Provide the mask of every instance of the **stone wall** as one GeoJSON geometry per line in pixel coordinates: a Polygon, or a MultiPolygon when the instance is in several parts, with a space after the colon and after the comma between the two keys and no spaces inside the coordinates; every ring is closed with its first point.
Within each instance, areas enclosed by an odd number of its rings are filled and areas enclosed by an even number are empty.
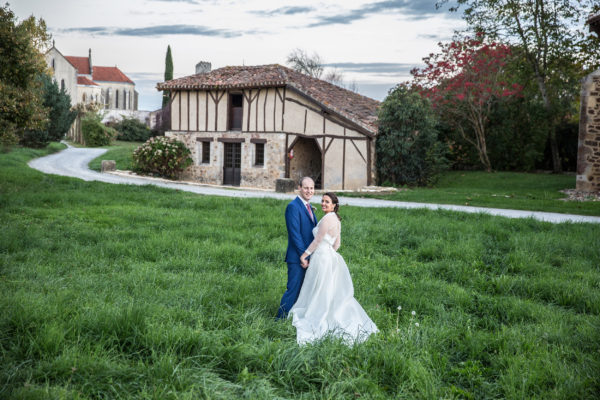
{"type": "Polygon", "coordinates": [[[600,70],[598,70],[584,78],[582,85],[581,100],[581,108],[579,132],[576,188],[581,191],[594,192],[600,191],[600,70]]]}
{"type": "Polygon", "coordinates": [[[185,133],[169,131],[165,135],[169,137],[173,137],[183,142],[190,149],[194,163],[184,171],[183,178],[192,180],[202,183],[219,185],[223,184],[224,144],[218,140],[219,138],[232,139],[245,139],[241,144],[241,178],[240,187],[254,187],[268,189],[275,189],[276,179],[285,177],[285,134],[270,133],[262,135],[253,133],[232,132],[189,132],[185,133]],[[256,146],[250,139],[265,139],[264,158],[264,165],[258,166],[254,164],[256,146]],[[207,138],[213,139],[209,142],[210,148],[210,162],[206,163],[201,163],[203,141],[198,141],[207,138]]]}

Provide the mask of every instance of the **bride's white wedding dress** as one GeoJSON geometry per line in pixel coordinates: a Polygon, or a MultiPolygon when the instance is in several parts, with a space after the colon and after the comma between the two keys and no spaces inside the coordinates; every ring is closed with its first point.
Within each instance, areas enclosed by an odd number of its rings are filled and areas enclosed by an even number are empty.
{"type": "Polygon", "coordinates": [[[313,230],[313,234],[315,238],[307,250],[311,253],[310,261],[298,299],[290,311],[290,316],[297,331],[297,342],[301,344],[313,342],[327,335],[341,337],[348,344],[364,341],[373,333],[379,330],[353,296],[354,292],[352,281],[346,264],[342,256],[337,253],[340,243],[340,232],[341,224],[335,213],[331,212],[324,216],[313,230]]]}

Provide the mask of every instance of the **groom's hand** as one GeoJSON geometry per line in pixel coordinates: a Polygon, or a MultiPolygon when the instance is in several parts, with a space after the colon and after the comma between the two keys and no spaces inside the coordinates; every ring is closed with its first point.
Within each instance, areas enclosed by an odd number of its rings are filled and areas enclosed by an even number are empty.
{"type": "Polygon", "coordinates": [[[301,265],[304,269],[308,268],[309,264],[309,263],[306,258],[301,258],[300,261],[301,265]]]}

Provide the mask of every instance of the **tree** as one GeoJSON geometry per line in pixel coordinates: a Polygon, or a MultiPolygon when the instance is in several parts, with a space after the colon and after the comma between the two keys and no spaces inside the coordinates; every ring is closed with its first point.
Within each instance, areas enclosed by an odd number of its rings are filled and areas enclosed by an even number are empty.
{"type": "Polygon", "coordinates": [[[31,130],[27,130],[21,140],[21,144],[30,147],[44,147],[50,141],[58,141],[62,139],[69,129],[77,115],[77,111],[71,110],[70,97],[63,88],[59,90],[57,83],[48,75],[44,74],[37,78],[42,81],[43,99],[43,104],[48,111],[48,120],[44,129],[31,130]]]}
{"type": "MultiPolygon", "coordinates": [[[[165,65],[164,80],[168,81],[173,79],[173,63],[170,45],[168,45],[165,61],[165,65]]],[[[169,103],[170,97],[170,93],[167,91],[163,91],[163,99],[162,104],[163,108],[169,103]]]]}
{"type": "Polygon", "coordinates": [[[388,95],[381,105],[379,113],[379,129],[376,144],[376,151],[377,169],[379,180],[383,182],[389,181],[395,184],[426,185],[433,182],[441,172],[447,168],[446,149],[444,145],[438,141],[438,134],[436,128],[436,119],[429,100],[421,96],[418,92],[409,90],[405,85],[399,85],[390,91],[388,95]]]}
{"type": "Polygon", "coordinates": [[[43,129],[47,121],[47,110],[43,104],[43,93],[41,80],[36,78],[46,73],[46,64],[41,51],[48,45],[50,37],[46,32],[45,22],[41,19],[37,20],[32,16],[18,24],[14,13],[6,5],[0,9],[0,144],[7,146],[18,142],[27,130],[36,130],[43,129]]]}
{"type": "Polygon", "coordinates": [[[523,88],[517,83],[508,83],[504,68],[511,53],[510,47],[496,42],[486,43],[480,34],[475,38],[466,38],[462,40],[455,40],[445,45],[440,44],[441,53],[433,54],[423,59],[426,65],[424,69],[415,69],[411,71],[416,86],[420,89],[421,93],[432,100],[434,106],[449,126],[457,130],[465,141],[476,148],[481,164],[490,172],[492,168],[487,147],[487,139],[489,119],[494,103],[499,99],[518,95],[523,88]]]}
{"type": "Polygon", "coordinates": [[[598,67],[600,53],[588,50],[598,48],[598,39],[582,31],[584,27],[581,21],[592,12],[600,11],[600,5],[591,1],[581,0],[457,0],[458,6],[450,9],[454,11],[465,5],[464,18],[474,31],[482,32],[518,46],[522,51],[530,72],[531,79],[535,81],[546,112],[546,117],[550,122],[548,129],[548,139],[551,149],[554,172],[562,171],[556,135],[556,127],[570,111],[564,105],[573,103],[571,99],[578,94],[579,86],[577,77],[583,75],[585,70],[592,70],[598,67]]]}
{"type": "Polygon", "coordinates": [[[322,58],[315,52],[311,57],[304,50],[296,48],[288,56],[286,61],[295,71],[300,72],[315,78],[320,79],[324,70],[322,58]]]}

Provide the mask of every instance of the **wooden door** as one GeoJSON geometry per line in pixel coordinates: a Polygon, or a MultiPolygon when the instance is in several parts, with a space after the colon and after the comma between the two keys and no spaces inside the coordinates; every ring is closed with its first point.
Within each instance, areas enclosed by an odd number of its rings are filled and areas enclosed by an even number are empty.
{"type": "Polygon", "coordinates": [[[241,181],[241,143],[224,143],[224,163],[223,184],[230,185],[239,186],[241,181]]]}

